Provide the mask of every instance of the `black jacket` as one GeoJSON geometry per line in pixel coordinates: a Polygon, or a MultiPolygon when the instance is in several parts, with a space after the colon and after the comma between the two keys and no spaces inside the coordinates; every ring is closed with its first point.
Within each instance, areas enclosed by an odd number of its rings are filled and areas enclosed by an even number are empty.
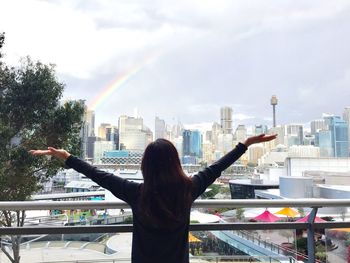
{"type": "MultiPolygon", "coordinates": [[[[156,227],[144,224],[141,218],[138,203],[139,205],[140,188],[142,184],[126,180],[113,174],[102,171],[96,168],[74,156],[70,156],[66,161],[66,165],[85,175],[96,183],[110,191],[118,198],[129,204],[133,213],[133,229],[132,252],[132,263],[189,263],[189,258],[188,237],[190,218],[190,208],[186,212],[188,221],[170,229],[160,229],[156,227]]],[[[210,185],[221,175],[221,172],[227,168],[237,160],[248,148],[243,144],[239,143],[236,148],[208,167],[191,177],[193,184],[192,196],[194,200],[200,196],[206,189],[210,185]]]]}

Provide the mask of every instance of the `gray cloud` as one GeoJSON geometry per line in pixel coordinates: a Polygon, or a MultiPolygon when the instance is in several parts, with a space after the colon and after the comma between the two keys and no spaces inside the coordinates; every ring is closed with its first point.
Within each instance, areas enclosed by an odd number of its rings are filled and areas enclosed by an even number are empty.
{"type": "MultiPolygon", "coordinates": [[[[103,51],[110,37],[114,38],[108,50],[112,53],[94,67],[87,69],[89,77],[84,79],[73,72],[62,72],[59,78],[67,83],[65,97],[84,98],[90,101],[96,96],[119,74],[142,61],[147,54],[161,49],[162,55],[146,66],[120,87],[96,109],[97,119],[101,121],[116,123],[120,114],[133,114],[133,109],[137,107],[149,126],[153,127],[154,116],[157,115],[171,122],[179,120],[185,123],[201,123],[219,121],[219,107],[228,105],[233,107],[235,115],[252,117],[234,120],[238,123],[250,125],[257,123],[271,124],[271,107],[269,103],[271,95],[277,95],[279,102],[277,109],[277,119],[279,123],[299,122],[304,123],[321,116],[322,112],[340,114],[345,106],[349,105],[350,63],[350,10],[348,1],[219,1],[177,1],[173,3],[168,1],[94,1],[49,1],[60,7],[64,6],[91,19],[93,26],[90,37],[94,40],[93,53],[103,51]],[[117,46],[120,41],[123,45],[117,46]]],[[[80,41],[78,33],[75,42],[80,41]]],[[[81,68],[86,67],[82,61],[81,68]]]]}

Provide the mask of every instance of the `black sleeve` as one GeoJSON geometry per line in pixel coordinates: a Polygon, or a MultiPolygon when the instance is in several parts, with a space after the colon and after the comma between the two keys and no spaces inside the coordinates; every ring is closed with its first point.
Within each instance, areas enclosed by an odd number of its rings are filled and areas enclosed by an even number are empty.
{"type": "Polygon", "coordinates": [[[206,189],[210,185],[220,176],[222,171],[226,169],[243,155],[247,149],[246,145],[239,143],[234,149],[215,162],[211,165],[192,177],[193,186],[193,190],[192,194],[193,200],[199,197],[206,189]]]}
{"type": "Polygon", "coordinates": [[[132,203],[136,195],[139,185],[138,183],[132,182],[110,173],[100,170],[93,166],[76,157],[71,155],[67,159],[65,163],[68,167],[72,168],[78,172],[83,174],[99,185],[108,190],[114,195],[118,198],[128,203],[132,203]]]}

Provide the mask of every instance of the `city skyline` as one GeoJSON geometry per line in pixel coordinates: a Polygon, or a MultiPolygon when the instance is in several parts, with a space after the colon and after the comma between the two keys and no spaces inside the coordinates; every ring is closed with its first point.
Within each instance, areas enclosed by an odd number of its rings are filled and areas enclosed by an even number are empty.
{"type": "Polygon", "coordinates": [[[350,44],[350,23],[350,3],[346,1],[298,1],[292,3],[288,1],[256,1],[253,5],[244,1],[179,1],[165,4],[160,1],[112,1],[36,1],[2,0],[0,11],[0,31],[5,33],[4,62],[17,66],[20,58],[28,55],[43,62],[56,64],[59,80],[67,84],[63,98],[85,99],[90,106],[112,83],[117,83],[112,92],[96,104],[96,123],[111,122],[113,117],[124,114],[131,115],[134,108],[138,107],[149,127],[156,115],[168,121],[174,119],[186,123],[198,123],[216,121],[218,109],[223,105],[232,107],[240,124],[250,125],[256,123],[272,125],[270,98],[274,93],[280,101],[277,107],[277,123],[307,122],[318,117],[323,112],[341,115],[342,108],[348,106],[350,75],[350,53],[347,48],[350,44]]]}
{"type": "MultiPolygon", "coordinates": [[[[214,123],[220,124],[221,119],[220,114],[220,107],[217,113],[217,118],[211,122],[209,121],[204,122],[200,123],[184,123],[179,120],[172,118],[170,121],[164,118],[160,115],[156,115],[151,119],[145,119],[144,116],[135,109],[134,108],[133,114],[129,114],[123,113],[119,115],[113,117],[110,121],[98,123],[97,121],[95,124],[95,130],[97,130],[99,126],[104,124],[117,125],[118,123],[118,117],[123,116],[136,117],[134,112],[137,112],[137,117],[142,118],[146,126],[151,129],[152,132],[155,132],[155,119],[159,119],[165,122],[165,125],[173,125],[180,124],[184,125],[184,129],[197,130],[204,131],[211,130],[214,123]]],[[[312,131],[312,122],[316,121],[321,120],[326,116],[338,116],[344,120],[344,113],[350,106],[344,106],[339,114],[331,113],[321,113],[316,117],[305,122],[299,122],[281,123],[277,122],[277,126],[294,125],[302,125],[305,131],[310,132],[312,131]]],[[[237,127],[241,125],[245,125],[249,132],[247,133],[254,134],[254,125],[265,125],[271,128],[273,127],[272,120],[269,126],[266,122],[264,123],[253,123],[245,124],[240,117],[240,113],[234,113],[233,109],[232,118],[232,130],[234,131],[237,127]]],[[[98,119],[98,115],[95,111],[95,118],[98,119]]],[[[222,105],[221,108],[227,107],[227,105],[222,105]]],[[[271,120],[272,118],[272,110],[271,112],[271,120]]]]}

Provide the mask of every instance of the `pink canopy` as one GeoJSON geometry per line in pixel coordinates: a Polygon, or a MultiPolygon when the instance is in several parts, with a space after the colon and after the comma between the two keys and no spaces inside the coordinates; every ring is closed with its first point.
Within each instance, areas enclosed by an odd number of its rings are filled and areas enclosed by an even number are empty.
{"type": "MultiPolygon", "coordinates": [[[[302,218],[301,218],[294,222],[308,222],[309,216],[310,214],[306,216],[302,218]]],[[[319,223],[322,222],[326,222],[326,221],[318,217],[315,217],[314,223],[315,222],[319,223]]]]}
{"type": "Polygon", "coordinates": [[[263,213],[253,218],[258,221],[270,222],[274,222],[278,220],[280,220],[282,219],[278,217],[273,214],[267,210],[266,209],[263,213]]]}

